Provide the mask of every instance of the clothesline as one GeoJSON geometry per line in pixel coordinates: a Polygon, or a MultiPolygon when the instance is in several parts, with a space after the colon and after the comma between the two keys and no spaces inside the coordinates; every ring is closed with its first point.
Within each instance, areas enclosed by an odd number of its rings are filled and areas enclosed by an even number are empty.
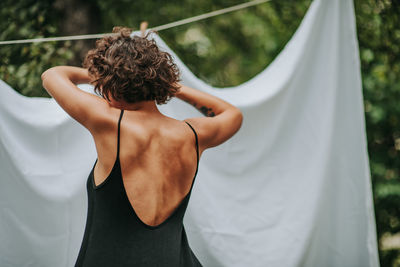
{"type": "MultiPolygon", "coordinates": [[[[184,19],[150,28],[152,30],[159,31],[190,23],[212,17],[231,12],[246,8],[252,6],[271,1],[272,0],[256,0],[244,3],[214,11],[184,19]]],[[[95,39],[110,35],[114,35],[116,33],[99,33],[101,34],[96,34],[78,35],[70,36],[52,37],[42,38],[26,39],[16,40],[0,41],[0,45],[16,44],[27,43],[33,43],[53,41],[81,40],[86,39],[95,39]]]]}

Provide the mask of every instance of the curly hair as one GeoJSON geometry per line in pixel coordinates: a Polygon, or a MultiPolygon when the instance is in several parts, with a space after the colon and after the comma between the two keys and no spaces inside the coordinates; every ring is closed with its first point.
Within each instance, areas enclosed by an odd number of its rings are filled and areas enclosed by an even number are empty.
{"type": "Polygon", "coordinates": [[[93,84],[95,92],[108,100],[110,94],[117,102],[122,100],[128,103],[133,103],[144,101],[154,100],[159,104],[164,104],[178,92],[179,88],[178,84],[180,72],[177,66],[173,61],[172,56],[168,53],[160,50],[153,39],[148,39],[150,32],[144,37],[136,36],[130,37],[131,29],[123,27],[113,27],[113,34],[96,41],[96,45],[94,49],[89,50],[83,62],[83,67],[87,68],[93,84]]]}

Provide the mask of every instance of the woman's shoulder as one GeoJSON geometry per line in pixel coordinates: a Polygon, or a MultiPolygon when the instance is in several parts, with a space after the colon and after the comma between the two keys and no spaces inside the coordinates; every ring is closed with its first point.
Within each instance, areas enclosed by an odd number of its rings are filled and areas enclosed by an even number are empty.
{"type": "Polygon", "coordinates": [[[111,107],[107,108],[104,107],[98,110],[98,114],[94,117],[85,118],[89,121],[85,126],[93,136],[97,136],[106,134],[114,132],[117,129],[119,117],[121,113],[121,110],[114,108],[111,107]]]}

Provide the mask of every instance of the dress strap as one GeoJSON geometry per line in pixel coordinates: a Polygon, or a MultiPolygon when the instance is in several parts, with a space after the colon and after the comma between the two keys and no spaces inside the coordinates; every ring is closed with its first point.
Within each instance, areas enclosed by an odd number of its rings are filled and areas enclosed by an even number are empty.
{"type": "Polygon", "coordinates": [[[117,159],[119,158],[120,142],[120,125],[121,121],[124,111],[125,110],[121,110],[121,111],[118,123],[118,132],[117,147],[117,159]]]}
{"type": "MultiPolygon", "coordinates": [[[[193,127],[186,121],[184,122],[187,123],[194,133],[196,141],[196,145],[197,161],[197,165],[196,169],[195,176],[196,177],[198,171],[199,159],[199,153],[198,138],[197,134],[193,127]]],[[[193,184],[192,185],[193,187],[193,184]]]]}

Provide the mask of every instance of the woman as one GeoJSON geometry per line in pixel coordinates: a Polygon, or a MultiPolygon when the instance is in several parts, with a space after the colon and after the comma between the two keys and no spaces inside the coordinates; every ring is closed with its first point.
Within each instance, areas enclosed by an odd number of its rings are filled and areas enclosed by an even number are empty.
{"type": "Polygon", "coordinates": [[[88,203],[88,213],[83,241],[75,266],[185,266],[202,266],[190,248],[183,224],[183,218],[198,169],[199,158],[204,150],[219,145],[234,135],[241,127],[242,115],[239,109],[224,101],[209,94],[179,84],[179,72],[170,55],[160,50],[154,40],[150,40],[146,37],[130,36],[130,29],[117,27],[112,30],[116,35],[106,37],[96,42],[96,47],[88,52],[83,64],[84,68],[61,66],[51,68],[42,74],[43,86],[48,92],[69,115],[89,130],[93,136],[98,156],[87,181],[88,203]],[[171,97],[178,97],[201,111],[206,117],[195,117],[181,121],[162,115],[155,104],[165,104],[171,97]],[[74,85],[81,83],[92,83],[100,97],[81,90],[74,85]]]}

